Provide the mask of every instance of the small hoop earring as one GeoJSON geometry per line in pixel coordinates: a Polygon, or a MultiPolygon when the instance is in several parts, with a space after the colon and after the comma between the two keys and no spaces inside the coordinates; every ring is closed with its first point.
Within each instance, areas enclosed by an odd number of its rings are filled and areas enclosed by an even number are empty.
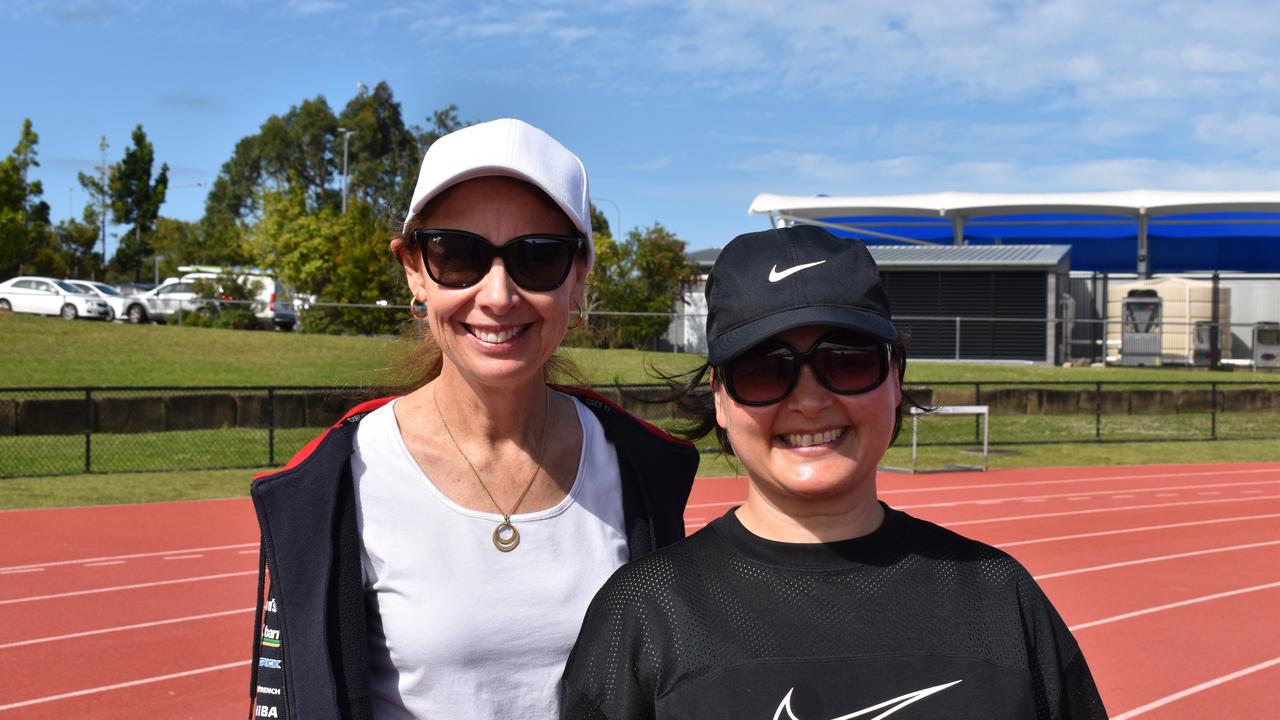
{"type": "Polygon", "coordinates": [[[567,326],[569,330],[576,330],[582,328],[583,316],[581,308],[575,301],[574,307],[571,311],[571,314],[576,314],[575,320],[567,326]]]}
{"type": "Polygon", "coordinates": [[[421,302],[414,296],[413,296],[409,305],[409,312],[412,318],[419,321],[425,320],[427,316],[427,308],[426,303],[421,302]],[[419,308],[421,308],[421,314],[415,311],[419,308]]]}

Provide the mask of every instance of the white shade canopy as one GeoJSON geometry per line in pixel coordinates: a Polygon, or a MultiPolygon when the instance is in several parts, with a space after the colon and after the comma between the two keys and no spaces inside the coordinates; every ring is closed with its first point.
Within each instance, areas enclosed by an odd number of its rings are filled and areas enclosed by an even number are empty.
{"type": "Polygon", "coordinates": [[[893,216],[947,218],[967,218],[1029,213],[1059,213],[1102,214],[1126,217],[1175,215],[1189,213],[1234,212],[1280,212],[1280,191],[1201,192],[1158,190],[1132,190],[1108,192],[1049,193],[993,193],[947,192],[927,194],[871,196],[798,196],[761,193],[752,202],[748,213],[808,219],[856,216],[893,216]]]}

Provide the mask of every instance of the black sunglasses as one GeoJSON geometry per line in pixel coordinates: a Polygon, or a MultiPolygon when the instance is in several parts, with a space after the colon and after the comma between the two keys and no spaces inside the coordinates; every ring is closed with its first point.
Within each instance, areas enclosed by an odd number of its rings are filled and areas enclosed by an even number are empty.
{"type": "Polygon", "coordinates": [[[500,246],[496,246],[483,236],[462,230],[442,229],[419,229],[413,231],[413,237],[422,249],[428,274],[438,285],[455,288],[469,287],[479,282],[488,272],[495,257],[501,257],[507,274],[521,288],[528,291],[549,291],[558,288],[566,279],[583,241],[579,235],[533,234],[517,237],[500,246]]]}
{"type": "Polygon", "coordinates": [[[728,394],[739,404],[757,406],[769,405],[783,400],[797,385],[801,369],[806,364],[811,366],[818,381],[832,392],[843,395],[854,395],[868,392],[880,386],[887,377],[890,366],[890,349],[888,344],[850,332],[839,332],[820,338],[804,353],[781,341],[764,341],[732,360],[723,369],[723,377],[728,394]]]}

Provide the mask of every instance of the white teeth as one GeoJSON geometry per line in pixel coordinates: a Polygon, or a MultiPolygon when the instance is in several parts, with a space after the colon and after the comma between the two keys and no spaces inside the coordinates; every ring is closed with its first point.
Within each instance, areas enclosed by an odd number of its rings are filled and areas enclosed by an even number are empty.
{"type": "Polygon", "coordinates": [[[472,334],[479,339],[487,343],[491,343],[495,344],[505,342],[522,333],[525,327],[523,326],[500,331],[488,331],[473,327],[471,329],[472,334]]]}
{"type": "Polygon", "coordinates": [[[831,442],[842,436],[846,432],[847,428],[837,428],[814,434],[802,433],[804,434],[786,434],[781,437],[785,443],[794,447],[807,447],[831,442]]]}

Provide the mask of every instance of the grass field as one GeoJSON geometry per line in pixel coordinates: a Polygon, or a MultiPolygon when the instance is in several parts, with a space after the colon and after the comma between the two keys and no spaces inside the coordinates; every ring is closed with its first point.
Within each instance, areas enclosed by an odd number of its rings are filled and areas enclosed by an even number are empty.
{"type": "MultiPolygon", "coordinates": [[[[19,387],[55,386],[262,385],[380,386],[398,384],[406,379],[400,363],[412,346],[404,339],[334,336],[276,332],[257,332],[154,325],[109,324],[0,313],[0,386],[19,387]]],[[[1202,382],[1251,380],[1255,374],[1184,369],[1127,368],[1064,368],[1038,365],[917,362],[909,364],[907,382],[965,381],[1078,382],[1116,381],[1162,383],[1183,380],[1202,382]]],[[[647,369],[651,364],[668,373],[690,369],[703,361],[700,356],[626,350],[568,349],[564,350],[592,384],[653,382],[647,369]]]]}

